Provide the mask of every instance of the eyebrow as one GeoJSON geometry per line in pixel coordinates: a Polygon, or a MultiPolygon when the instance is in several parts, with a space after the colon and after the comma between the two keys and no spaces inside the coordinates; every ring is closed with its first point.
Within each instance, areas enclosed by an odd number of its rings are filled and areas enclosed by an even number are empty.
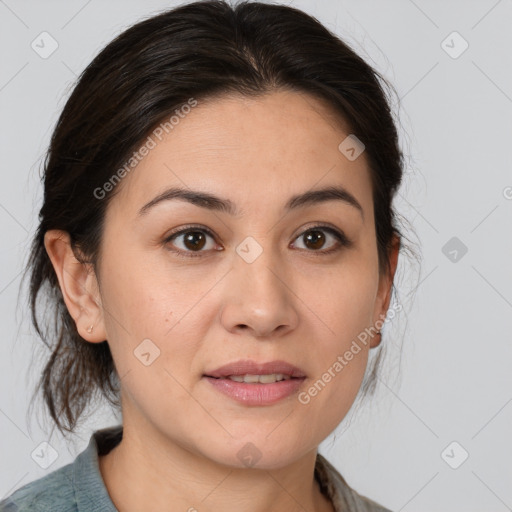
{"type": "MultiPolygon", "coordinates": [[[[229,199],[222,198],[206,192],[173,187],[166,190],[154,198],[142,207],[138,212],[138,216],[143,216],[152,208],[163,201],[176,200],[186,201],[199,207],[226,213],[233,216],[241,216],[243,212],[229,199]]],[[[329,201],[340,201],[357,209],[364,221],[364,212],[362,206],[350,192],[341,186],[333,186],[320,189],[312,190],[291,197],[285,205],[285,211],[289,211],[329,201]]]]}

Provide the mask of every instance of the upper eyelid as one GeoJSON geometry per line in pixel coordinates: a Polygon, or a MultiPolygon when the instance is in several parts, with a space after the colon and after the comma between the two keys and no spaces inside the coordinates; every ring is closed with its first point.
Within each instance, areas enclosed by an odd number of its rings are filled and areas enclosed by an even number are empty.
{"type": "Polygon", "coordinates": [[[193,226],[186,226],[175,231],[171,233],[167,236],[165,237],[165,241],[169,241],[171,239],[180,235],[182,235],[190,231],[194,231],[195,230],[204,232],[210,236],[215,239],[216,237],[214,233],[209,229],[205,227],[201,226],[197,226],[191,225],[193,226]]]}

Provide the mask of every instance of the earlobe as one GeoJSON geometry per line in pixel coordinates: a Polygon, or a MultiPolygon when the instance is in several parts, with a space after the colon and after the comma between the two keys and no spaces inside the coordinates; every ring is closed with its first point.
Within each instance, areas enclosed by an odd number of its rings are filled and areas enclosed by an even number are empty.
{"type": "Polygon", "coordinates": [[[94,272],[89,264],[80,262],[76,257],[71,247],[69,234],[61,230],[50,230],[45,233],[44,244],[56,274],[64,301],[69,312],[76,324],[78,332],[85,340],[95,343],[105,341],[106,337],[103,318],[103,312],[96,277],[94,272]]]}

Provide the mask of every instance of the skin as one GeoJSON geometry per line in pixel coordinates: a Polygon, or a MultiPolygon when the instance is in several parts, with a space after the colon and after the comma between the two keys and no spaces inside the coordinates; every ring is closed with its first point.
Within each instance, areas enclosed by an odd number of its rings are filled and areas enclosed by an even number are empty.
{"type": "Polygon", "coordinates": [[[318,99],[297,92],[277,91],[255,99],[233,96],[200,103],[124,178],[107,210],[98,277],[74,258],[66,232],[47,231],[44,242],[58,277],[64,299],[82,337],[93,344],[108,339],[121,384],[124,437],[119,445],[100,459],[100,470],[110,496],[119,510],[221,511],[333,511],[332,504],[321,492],[313,474],[318,445],[334,430],[350,410],[362,382],[370,349],[380,344],[376,336],[307,404],[300,403],[295,394],[269,406],[246,406],[219,393],[202,376],[204,372],[242,358],[266,362],[281,358],[303,369],[307,376],[301,390],[307,390],[349,347],[358,334],[384,318],[389,305],[399,246],[397,240],[391,252],[391,272],[379,275],[370,176],[365,154],[350,162],[337,148],[349,133],[318,99]],[[140,217],[137,210],[170,186],[187,187],[230,199],[244,214],[238,218],[179,200],[162,201],[140,217]],[[357,208],[338,200],[315,204],[285,214],[283,207],[290,196],[331,185],[344,187],[362,204],[364,219],[357,208]],[[196,223],[212,230],[199,254],[180,236],[170,242],[164,242],[173,229],[196,223]],[[308,243],[305,235],[315,222],[328,223],[346,235],[353,244],[343,248],[326,230],[324,243],[308,243]],[[234,250],[248,236],[254,237],[264,252],[250,265],[234,250]],[[132,352],[147,337],[160,349],[160,356],[147,367],[132,352]],[[236,454],[248,441],[257,447],[262,456],[254,467],[246,467],[236,454]],[[199,257],[179,257],[171,248],[195,254],[199,257]],[[327,255],[321,252],[337,246],[339,250],[327,255]]]}

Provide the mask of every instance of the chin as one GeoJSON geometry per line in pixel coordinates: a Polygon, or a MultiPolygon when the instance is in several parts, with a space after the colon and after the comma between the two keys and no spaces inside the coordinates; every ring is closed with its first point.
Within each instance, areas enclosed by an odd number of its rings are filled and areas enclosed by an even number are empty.
{"type": "Polygon", "coordinates": [[[209,458],[213,461],[231,468],[246,469],[252,468],[266,470],[278,469],[286,466],[292,463],[309,451],[303,446],[295,451],[293,446],[289,446],[278,437],[271,439],[267,435],[266,431],[260,431],[258,435],[253,436],[252,439],[246,436],[243,441],[230,438],[229,443],[223,446],[218,446],[216,450],[212,453],[212,446],[208,446],[208,452],[203,452],[203,455],[209,458]]]}

